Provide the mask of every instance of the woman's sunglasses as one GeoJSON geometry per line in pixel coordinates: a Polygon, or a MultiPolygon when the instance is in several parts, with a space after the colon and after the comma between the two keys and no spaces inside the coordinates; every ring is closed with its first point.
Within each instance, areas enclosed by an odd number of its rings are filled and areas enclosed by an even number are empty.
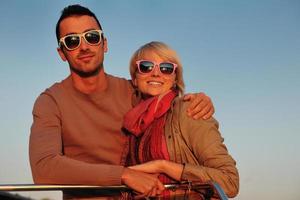
{"type": "Polygon", "coordinates": [[[67,35],[61,38],[60,37],[59,44],[60,48],[62,44],[66,47],[67,50],[73,50],[77,49],[80,45],[82,40],[81,41],[82,36],[86,42],[87,43],[90,45],[96,45],[100,44],[101,40],[101,34],[104,33],[100,30],[90,30],[85,32],[77,34],[73,34],[67,35]]]}
{"type": "Polygon", "coordinates": [[[177,65],[177,64],[169,62],[164,62],[156,63],[152,61],[144,60],[140,60],[136,61],[136,62],[139,73],[144,74],[146,74],[152,72],[156,66],[159,66],[159,69],[162,74],[169,75],[174,73],[176,69],[177,65]]]}

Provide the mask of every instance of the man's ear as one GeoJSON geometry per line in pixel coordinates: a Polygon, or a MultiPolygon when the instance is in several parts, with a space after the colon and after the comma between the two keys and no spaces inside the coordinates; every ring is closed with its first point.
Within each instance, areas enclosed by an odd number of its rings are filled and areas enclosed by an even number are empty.
{"type": "Polygon", "coordinates": [[[66,61],[67,60],[64,53],[62,49],[58,47],[57,50],[59,55],[63,61],[66,61]]]}
{"type": "Polygon", "coordinates": [[[108,50],[108,47],[107,40],[104,36],[103,43],[103,50],[105,54],[108,50]]]}

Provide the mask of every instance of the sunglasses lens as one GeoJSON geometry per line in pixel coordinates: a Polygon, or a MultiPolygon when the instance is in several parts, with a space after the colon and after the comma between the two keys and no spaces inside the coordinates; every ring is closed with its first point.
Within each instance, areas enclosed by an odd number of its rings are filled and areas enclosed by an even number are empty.
{"type": "Polygon", "coordinates": [[[73,49],[77,48],[80,43],[80,37],[78,36],[69,36],[65,38],[65,44],[69,49],[73,49]]]}
{"type": "Polygon", "coordinates": [[[96,44],[98,44],[100,41],[101,36],[100,35],[97,31],[89,31],[91,32],[87,32],[84,36],[87,42],[93,45],[96,44]]]}
{"type": "Polygon", "coordinates": [[[145,73],[147,73],[151,72],[154,66],[155,65],[151,62],[147,61],[141,61],[139,64],[139,68],[140,72],[145,73]]]}
{"type": "Polygon", "coordinates": [[[170,63],[161,63],[160,65],[160,69],[161,73],[166,74],[172,74],[175,68],[174,64],[170,63]]]}

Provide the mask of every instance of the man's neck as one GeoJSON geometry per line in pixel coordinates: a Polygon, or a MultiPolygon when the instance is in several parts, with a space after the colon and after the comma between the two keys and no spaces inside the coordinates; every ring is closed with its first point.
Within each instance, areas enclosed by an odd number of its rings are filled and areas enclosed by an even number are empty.
{"type": "Polygon", "coordinates": [[[75,73],[71,71],[71,75],[74,87],[81,92],[85,94],[89,94],[93,93],[97,91],[103,91],[107,88],[108,84],[108,82],[103,68],[102,68],[97,75],[91,77],[85,78],[80,77],[80,76],[75,73]]]}

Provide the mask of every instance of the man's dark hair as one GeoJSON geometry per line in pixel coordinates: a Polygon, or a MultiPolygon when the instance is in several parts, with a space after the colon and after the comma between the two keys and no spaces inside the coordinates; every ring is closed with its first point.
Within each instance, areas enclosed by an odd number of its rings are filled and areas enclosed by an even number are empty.
{"type": "Polygon", "coordinates": [[[60,17],[56,25],[56,32],[57,42],[59,42],[60,37],[60,33],[59,26],[62,20],[68,17],[72,16],[76,16],[87,15],[93,17],[96,21],[100,28],[101,31],[102,29],[101,25],[96,16],[96,15],[87,8],[82,6],[78,4],[74,4],[76,5],[70,5],[64,8],[60,17]]]}

